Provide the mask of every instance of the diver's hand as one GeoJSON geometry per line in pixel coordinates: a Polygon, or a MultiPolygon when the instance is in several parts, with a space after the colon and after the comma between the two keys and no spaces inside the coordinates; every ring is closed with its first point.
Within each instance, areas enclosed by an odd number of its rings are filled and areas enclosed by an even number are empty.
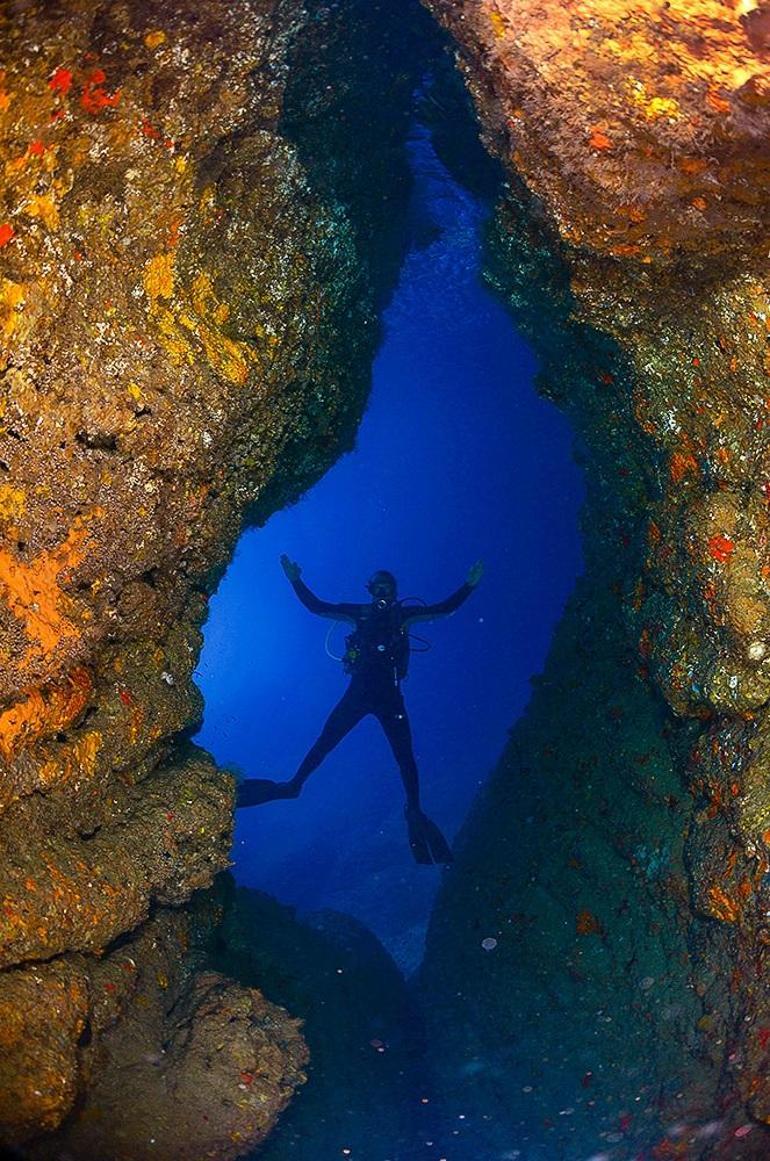
{"type": "Polygon", "coordinates": [[[280,562],[284,572],[288,579],[293,582],[299,579],[301,575],[301,567],[297,563],[290,560],[286,554],[282,554],[280,558],[280,562]]]}
{"type": "Polygon", "coordinates": [[[470,569],[466,578],[466,583],[472,587],[476,587],[481,579],[484,571],[484,564],[482,560],[478,560],[470,569]]]}

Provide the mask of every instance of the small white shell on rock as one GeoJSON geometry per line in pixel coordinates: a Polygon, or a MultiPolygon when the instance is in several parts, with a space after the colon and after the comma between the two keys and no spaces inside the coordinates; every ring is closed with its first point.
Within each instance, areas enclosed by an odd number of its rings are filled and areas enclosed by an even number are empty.
{"type": "Polygon", "coordinates": [[[753,661],[760,661],[765,657],[767,649],[765,641],[759,640],[755,640],[749,644],[747,654],[749,659],[753,661]]]}

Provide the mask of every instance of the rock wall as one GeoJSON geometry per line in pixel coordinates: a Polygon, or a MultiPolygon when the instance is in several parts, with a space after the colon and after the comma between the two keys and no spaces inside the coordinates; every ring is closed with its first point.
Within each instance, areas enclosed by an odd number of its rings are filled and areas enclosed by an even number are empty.
{"type": "Polygon", "coordinates": [[[489,150],[502,160],[512,181],[490,245],[489,276],[509,301],[543,357],[543,390],[574,416],[587,469],[586,578],[569,610],[543,683],[464,835],[465,850],[443,893],[433,925],[424,975],[429,994],[442,996],[431,1019],[436,1061],[451,1109],[472,1087],[481,1111],[473,1125],[490,1148],[530,1157],[649,1156],[766,1157],[769,1148],[767,971],[770,841],[766,763],[770,595],[768,544],[768,167],[770,11],[762,4],[680,0],[664,5],[591,0],[582,3],[425,0],[453,37],[489,150]],[[486,956],[479,943],[487,936],[498,943],[486,956]]]}
{"type": "Polygon", "coordinates": [[[207,602],[245,520],[260,521],[296,496],[350,445],[366,398],[380,306],[394,272],[406,182],[402,145],[414,73],[402,39],[411,11],[351,0],[306,7],[300,0],[37,2],[0,4],[0,535],[0,967],[0,1142],[40,1154],[65,1147],[71,1157],[236,1156],[264,1138],[301,1078],[305,1053],[294,1021],[255,991],[188,970],[183,953],[192,919],[174,910],[229,863],[233,781],[184,738],[202,711],[193,679],[207,602]],[[238,1032],[205,1083],[223,1098],[200,1104],[201,1067],[229,1018],[238,1032]],[[141,1117],[119,1113],[122,1087],[130,1074],[141,1117]],[[158,1034],[169,1023],[172,1062],[156,1068],[158,1034]],[[95,1079],[109,1056],[115,1091],[95,1079]],[[168,1102],[169,1083],[182,1110],[174,1121],[168,1102]],[[67,1123],[50,1147],[39,1135],[67,1123]],[[367,171],[378,183],[356,197],[367,171]],[[238,1081],[239,1071],[260,1076],[259,1085],[238,1081]],[[361,138],[338,131],[348,118],[361,138]],[[372,240],[387,236],[388,256],[372,240]]]}
{"type": "MultiPolygon", "coordinates": [[[[285,1010],[266,1000],[257,986],[246,987],[206,968],[206,938],[221,919],[222,907],[200,895],[191,907],[159,911],[135,936],[97,961],[75,956],[57,959],[50,967],[58,974],[66,962],[70,992],[78,984],[84,1001],[78,1014],[83,1024],[77,1053],[69,1052],[70,1087],[79,1092],[78,1116],[70,1119],[65,1132],[27,1143],[23,1156],[38,1159],[110,1157],[120,1161],[141,1161],[162,1156],[181,1160],[238,1156],[265,1139],[305,1075],[308,1052],[297,1020],[288,1018],[285,1010]]],[[[51,1112],[57,1111],[40,1066],[38,1037],[31,1037],[26,1065],[51,1112]]],[[[48,985],[45,970],[35,967],[13,973],[12,981],[30,985],[37,998],[48,985]]],[[[57,1028],[57,1010],[48,1006],[39,1014],[57,1028]]],[[[30,997],[19,992],[22,1012],[31,1010],[30,997]]]]}

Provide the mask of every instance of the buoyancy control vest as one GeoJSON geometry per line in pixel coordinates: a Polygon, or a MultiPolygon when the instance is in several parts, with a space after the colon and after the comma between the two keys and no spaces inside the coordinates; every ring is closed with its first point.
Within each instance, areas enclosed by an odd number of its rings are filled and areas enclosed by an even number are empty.
{"type": "Polygon", "coordinates": [[[403,622],[400,602],[378,601],[369,606],[357,624],[355,630],[345,638],[346,649],[342,659],[345,672],[351,675],[360,675],[366,672],[391,671],[396,682],[400,681],[407,675],[410,652],[409,632],[403,622]]]}

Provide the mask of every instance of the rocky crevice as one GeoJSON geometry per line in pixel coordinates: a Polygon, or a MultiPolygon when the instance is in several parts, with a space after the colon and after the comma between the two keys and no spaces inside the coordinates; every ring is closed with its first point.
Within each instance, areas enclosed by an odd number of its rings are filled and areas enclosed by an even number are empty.
{"type": "MultiPolygon", "coordinates": [[[[351,443],[366,394],[379,312],[396,269],[405,177],[400,147],[416,72],[391,6],[343,0],[316,8],[294,1],[194,5],[69,1],[0,6],[4,59],[0,76],[0,762],[0,832],[7,857],[0,872],[0,1091],[3,1140],[41,1158],[65,1144],[72,1156],[144,1156],[154,1126],[177,1156],[236,1156],[264,1139],[302,1077],[307,1057],[294,1019],[262,998],[251,962],[235,986],[192,952],[218,905],[184,902],[227,864],[233,785],[184,736],[201,711],[192,678],[207,602],[242,526],[291,501],[351,443]],[[214,1077],[205,1061],[225,1022],[237,1030],[214,1077]],[[131,1079],[132,1119],[114,1095],[131,1079]]],[[[543,357],[542,389],[574,416],[587,466],[586,571],[527,715],[464,833],[461,856],[435,913],[424,974],[433,1058],[448,1121],[472,1098],[477,1114],[454,1144],[471,1157],[508,1148],[521,1132],[533,1158],[587,1154],[760,1158],[767,1152],[767,886],[770,855],[766,754],[770,610],[767,494],[767,52],[763,5],[638,5],[629,13],[610,0],[545,5],[425,0],[452,37],[489,146],[512,181],[490,242],[488,272],[543,357]]]]}

